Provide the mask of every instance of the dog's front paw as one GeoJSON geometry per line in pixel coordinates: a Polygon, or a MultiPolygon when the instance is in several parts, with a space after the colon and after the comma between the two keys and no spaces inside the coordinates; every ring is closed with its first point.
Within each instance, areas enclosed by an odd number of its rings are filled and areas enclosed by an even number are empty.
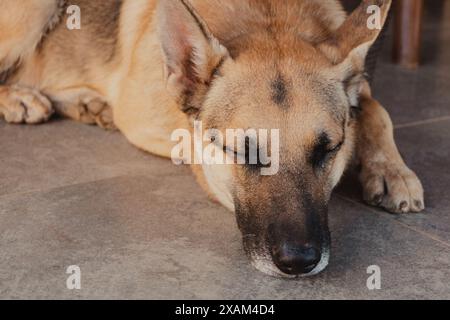
{"type": "Polygon", "coordinates": [[[424,193],[422,185],[416,174],[403,163],[399,164],[384,162],[378,163],[375,162],[363,165],[360,177],[364,191],[364,199],[368,204],[381,207],[393,213],[421,212],[425,209],[424,198],[424,193]]]}
{"type": "Polygon", "coordinates": [[[75,101],[63,102],[58,103],[56,106],[58,112],[63,115],[74,120],[87,124],[96,124],[102,128],[108,130],[116,130],[113,117],[113,111],[109,104],[102,99],[96,96],[93,97],[88,95],[88,96],[79,98],[77,97],[75,101]]]}
{"type": "Polygon", "coordinates": [[[116,128],[114,121],[112,108],[105,102],[100,99],[94,99],[86,105],[88,110],[95,120],[96,124],[100,127],[107,130],[115,130],[116,128]]]}
{"type": "Polygon", "coordinates": [[[2,106],[1,110],[6,122],[11,123],[21,123],[34,124],[47,121],[53,113],[52,105],[48,98],[41,94],[39,91],[27,88],[16,86],[8,87],[6,94],[3,95],[3,99],[0,103],[2,106]]]}

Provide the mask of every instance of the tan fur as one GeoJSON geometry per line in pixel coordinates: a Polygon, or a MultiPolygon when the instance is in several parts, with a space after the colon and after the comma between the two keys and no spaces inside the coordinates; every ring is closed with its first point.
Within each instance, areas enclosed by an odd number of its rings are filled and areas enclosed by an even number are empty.
{"type": "MultiPolygon", "coordinates": [[[[267,248],[256,238],[249,219],[264,229],[276,219],[281,225],[291,220],[301,229],[303,221],[295,216],[313,206],[324,211],[332,190],[339,181],[354,152],[362,165],[361,179],[368,203],[382,206],[392,212],[423,211],[423,190],[415,174],[406,167],[395,146],[390,119],[382,107],[371,97],[370,88],[363,78],[365,55],[380,31],[368,31],[365,25],[366,7],[371,4],[381,5],[383,23],[392,1],[366,0],[348,19],[338,1],[332,0],[159,0],[134,0],[112,1],[76,0],[70,3],[81,6],[82,30],[68,30],[63,22],[49,32],[44,41],[36,48],[58,14],[59,0],[32,1],[0,0],[0,74],[9,70],[11,74],[0,88],[0,112],[8,122],[36,123],[47,120],[52,111],[48,99],[52,101],[54,111],[76,120],[111,128],[117,127],[135,146],[157,155],[170,157],[174,143],[170,138],[173,131],[180,128],[192,130],[192,120],[200,118],[207,128],[256,128],[279,129],[281,133],[281,170],[279,175],[265,178],[253,176],[240,166],[192,166],[200,183],[211,196],[232,210],[239,211],[238,222],[243,233],[246,249],[258,269],[271,274],[280,274],[271,261],[267,248]],[[311,166],[311,153],[317,144],[319,134],[325,130],[331,147],[346,140],[331,162],[318,173],[311,166]],[[361,112],[355,120],[349,117],[349,106],[357,103],[361,97],[361,112]],[[16,13],[12,15],[5,14],[3,8],[16,13]]],[[[315,272],[325,268],[328,257],[323,257],[315,272]]],[[[320,216],[320,223],[326,226],[326,216],[320,216]]]]}
{"type": "Polygon", "coordinates": [[[60,13],[60,1],[50,0],[43,0],[39,1],[31,0],[24,0],[20,2],[8,0],[0,0],[0,62],[0,73],[13,66],[19,60],[27,60],[33,53],[41,40],[44,33],[55,25],[59,19],[60,13]]]}

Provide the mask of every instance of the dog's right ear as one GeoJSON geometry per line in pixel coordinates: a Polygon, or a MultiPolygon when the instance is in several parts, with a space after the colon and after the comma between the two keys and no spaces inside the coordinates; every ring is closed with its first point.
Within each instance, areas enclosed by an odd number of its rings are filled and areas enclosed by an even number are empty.
{"type": "Polygon", "coordinates": [[[217,66],[228,56],[228,51],[213,35],[206,24],[187,0],[160,0],[157,11],[158,34],[162,49],[164,59],[168,91],[178,102],[186,113],[196,113],[200,107],[201,99],[206,92],[217,66]]]}

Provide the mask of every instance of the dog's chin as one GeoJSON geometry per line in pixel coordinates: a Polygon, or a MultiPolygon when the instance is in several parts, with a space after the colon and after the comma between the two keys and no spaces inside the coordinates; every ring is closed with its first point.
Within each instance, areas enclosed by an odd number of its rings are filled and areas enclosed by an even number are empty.
{"type": "Polygon", "coordinates": [[[256,253],[250,255],[251,263],[254,268],[263,273],[270,276],[279,278],[283,278],[294,279],[298,277],[296,276],[287,274],[278,269],[271,259],[272,258],[265,256],[267,255],[256,254],[256,253]]]}
{"type": "Polygon", "coordinates": [[[256,254],[251,254],[250,257],[252,266],[256,268],[259,271],[267,275],[274,277],[291,279],[304,278],[314,276],[319,274],[327,268],[329,261],[329,250],[324,250],[320,261],[318,265],[310,272],[306,274],[297,275],[293,275],[287,274],[278,269],[271,259],[271,258],[266,255],[256,254]]]}
{"type": "Polygon", "coordinates": [[[321,259],[317,265],[313,270],[308,273],[304,274],[296,275],[287,274],[283,272],[275,265],[269,252],[267,249],[259,250],[246,250],[247,253],[251,261],[252,266],[261,272],[265,274],[273,277],[291,279],[304,278],[313,276],[317,275],[326,269],[329,263],[330,253],[329,247],[323,247],[321,259]]]}
{"type": "Polygon", "coordinates": [[[315,268],[310,272],[304,275],[299,276],[302,277],[308,277],[317,275],[323,271],[325,270],[329,263],[330,254],[330,250],[329,247],[322,247],[322,254],[321,259],[315,268]]]}

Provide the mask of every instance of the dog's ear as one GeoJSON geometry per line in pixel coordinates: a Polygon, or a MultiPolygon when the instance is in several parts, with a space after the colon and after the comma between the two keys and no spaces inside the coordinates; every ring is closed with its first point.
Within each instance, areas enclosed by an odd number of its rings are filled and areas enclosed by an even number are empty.
{"type": "Polygon", "coordinates": [[[358,95],[364,79],[364,73],[365,61],[370,48],[374,43],[380,34],[385,23],[391,6],[392,0],[363,0],[360,4],[331,37],[319,45],[319,49],[330,59],[335,66],[334,73],[340,75],[342,81],[346,84],[349,97],[352,104],[357,105],[358,95]]]}
{"type": "Polygon", "coordinates": [[[186,113],[195,113],[199,107],[200,96],[205,93],[215,70],[218,66],[228,55],[228,51],[213,35],[206,24],[187,0],[160,0],[157,11],[157,23],[159,39],[161,44],[165,66],[167,85],[169,91],[178,101],[186,113]]]}

